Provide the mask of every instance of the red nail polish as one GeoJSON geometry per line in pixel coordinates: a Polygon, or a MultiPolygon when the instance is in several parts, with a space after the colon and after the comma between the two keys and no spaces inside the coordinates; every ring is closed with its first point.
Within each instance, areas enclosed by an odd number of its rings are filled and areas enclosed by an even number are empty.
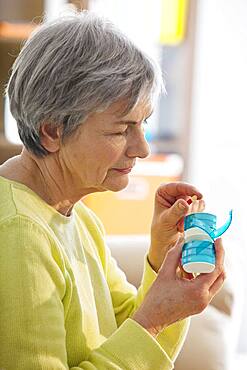
{"type": "Polygon", "coordinates": [[[192,204],[192,200],[190,199],[188,200],[187,201],[187,202],[189,205],[192,204]]]}

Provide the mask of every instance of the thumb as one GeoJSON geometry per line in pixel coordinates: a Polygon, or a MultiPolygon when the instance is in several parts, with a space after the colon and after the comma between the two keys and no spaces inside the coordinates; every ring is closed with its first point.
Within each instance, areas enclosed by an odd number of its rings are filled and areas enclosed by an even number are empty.
{"type": "Polygon", "coordinates": [[[179,199],[167,210],[166,217],[169,220],[169,224],[176,225],[181,219],[181,218],[185,216],[189,208],[189,207],[188,203],[184,200],[183,199],[179,199]]]}
{"type": "Polygon", "coordinates": [[[184,238],[181,236],[178,240],[175,246],[169,250],[169,251],[159,271],[159,274],[165,274],[170,276],[168,277],[174,277],[176,274],[177,269],[180,263],[182,251],[182,249],[184,242],[184,238]]]}

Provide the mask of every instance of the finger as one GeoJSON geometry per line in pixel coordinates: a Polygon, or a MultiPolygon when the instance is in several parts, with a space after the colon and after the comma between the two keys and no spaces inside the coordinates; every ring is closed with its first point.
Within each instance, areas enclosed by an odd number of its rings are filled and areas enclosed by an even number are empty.
{"type": "Polygon", "coordinates": [[[209,273],[200,274],[197,278],[198,283],[203,282],[203,281],[208,284],[209,288],[210,288],[217,279],[224,269],[224,258],[225,254],[221,238],[220,238],[215,241],[216,260],[216,264],[215,268],[213,272],[209,273]]]}
{"type": "Polygon", "coordinates": [[[194,279],[194,275],[191,273],[186,272],[183,268],[181,261],[181,258],[180,260],[179,267],[178,271],[179,270],[178,276],[182,278],[184,278],[190,280],[194,279]]]}
{"type": "Polygon", "coordinates": [[[180,198],[178,197],[185,198],[186,200],[186,196],[191,196],[196,195],[198,199],[202,199],[202,194],[199,192],[197,188],[192,185],[182,182],[173,182],[171,183],[163,184],[158,188],[157,193],[158,194],[165,199],[171,203],[174,203],[176,199],[180,198]]]}
{"type": "Polygon", "coordinates": [[[211,300],[219,291],[221,289],[226,278],[226,274],[224,270],[223,271],[218,277],[210,288],[211,289],[209,291],[210,295],[211,300]]]}
{"type": "MultiPolygon", "coordinates": [[[[186,215],[193,214],[191,213],[203,212],[205,208],[205,201],[202,199],[192,202],[191,198],[190,198],[187,200],[186,201],[189,206],[186,215]]],[[[182,233],[184,232],[184,217],[183,217],[178,221],[177,226],[177,230],[182,233]]]]}
{"type": "Polygon", "coordinates": [[[190,214],[199,212],[203,212],[205,208],[205,201],[202,199],[191,202],[193,201],[190,199],[186,202],[190,205],[189,206],[188,214],[190,214]]]}
{"type": "Polygon", "coordinates": [[[205,209],[205,202],[202,198],[201,200],[200,198],[198,206],[198,211],[196,212],[203,212],[205,209]]]}
{"type": "Polygon", "coordinates": [[[193,273],[188,273],[183,270],[182,277],[188,280],[192,280],[196,278],[195,277],[193,273]]]}
{"type": "Polygon", "coordinates": [[[176,272],[180,262],[182,251],[182,247],[184,243],[184,240],[181,236],[174,247],[170,249],[159,271],[159,274],[165,274],[170,277],[172,277],[176,276],[176,272]]]}
{"type": "Polygon", "coordinates": [[[193,202],[190,206],[190,208],[188,213],[193,214],[191,213],[196,213],[198,209],[198,201],[193,202]]]}
{"type": "Polygon", "coordinates": [[[192,203],[191,196],[185,195],[181,195],[181,194],[176,198],[180,199],[184,199],[188,204],[191,204],[192,203]]]}
{"type": "Polygon", "coordinates": [[[169,224],[176,226],[180,220],[187,214],[189,207],[189,206],[185,200],[181,199],[177,201],[167,210],[165,217],[168,221],[169,219],[169,224]]]}
{"type": "Polygon", "coordinates": [[[225,253],[222,240],[223,239],[219,238],[215,240],[215,244],[216,258],[216,268],[221,268],[223,266],[224,262],[225,253]]]}
{"type": "Polygon", "coordinates": [[[190,208],[191,206],[191,213],[193,213],[202,212],[205,208],[205,204],[204,200],[201,199],[201,200],[194,201],[191,205],[190,208]]]}
{"type": "Polygon", "coordinates": [[[184,217],[183,217],[178,221],[177,226],[177,231],[181,233],[184,233],[184,217]]]}

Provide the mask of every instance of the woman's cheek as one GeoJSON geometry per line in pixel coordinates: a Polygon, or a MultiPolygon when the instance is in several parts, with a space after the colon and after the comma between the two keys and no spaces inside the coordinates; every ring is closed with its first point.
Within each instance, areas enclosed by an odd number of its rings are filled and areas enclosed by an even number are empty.
{"type": "Polygon", "coordinates": [[[125,153],[126,143],[126,139],[123,137],[118,137],[114,139],[116,140],[112,140],[110,144],[109,142],[109,145],[105,146],[105,153],[106,151],[108,155],[111,160],[114,161],[114,158],[117,159],[123,154],[125,153]]]}

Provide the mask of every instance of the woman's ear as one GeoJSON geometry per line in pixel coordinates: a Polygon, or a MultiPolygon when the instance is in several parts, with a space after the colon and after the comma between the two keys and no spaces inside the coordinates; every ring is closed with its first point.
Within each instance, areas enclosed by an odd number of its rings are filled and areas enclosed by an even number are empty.
{"type": "Polygon", "coordinates": [[[43,123],[40,129],[40,141],[42,145],[48,152],[53,153],[57,152],[60,148],[61,145],[62,129],[60,126],[54,126],[54,124],[50,123],[43,123]]]}

